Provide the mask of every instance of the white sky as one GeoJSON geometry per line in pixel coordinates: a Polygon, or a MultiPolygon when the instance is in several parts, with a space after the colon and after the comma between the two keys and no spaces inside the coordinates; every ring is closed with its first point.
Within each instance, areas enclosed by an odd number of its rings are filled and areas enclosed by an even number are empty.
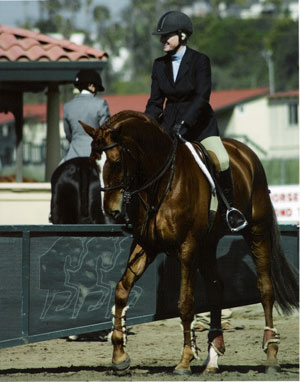
{"type": "MultiPolygon", "coordinates": [[[[24,22],[28,18],[39,18],[39,1],[49,1],[47,0],[0,0],[0,24],[18,27],[20,23],[24,22]]],[[[130,0],[94,0],[92,5],[106,5],[110,9],[112,16],[117,18],[119,13],[122,8],[128,4],[130,0]]],[[[76,21],[80,25],[80,16],[76,21]]]]}

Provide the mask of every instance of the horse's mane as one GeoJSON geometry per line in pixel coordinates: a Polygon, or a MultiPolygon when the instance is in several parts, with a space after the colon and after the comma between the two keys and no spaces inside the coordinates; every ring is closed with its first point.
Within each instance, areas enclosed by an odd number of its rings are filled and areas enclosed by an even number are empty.
{"type": "Polygon", "coordinates": [[[117,113],[110,117],[110,119],[106,121],[107,122],[103,125],[108,125],[114,128],[118,128],[117,124],[121,122],[121,123],[126,121],[127,119],[132,118],[136,118],[144,121],[148,121],[158,125],[156,121],[146,114],[141,112],[130,110],[125,110],[117,113]]]}
{"type": "Polygon", "coordinates": [[[131,139],[146,151],[150,157],[149,159],[157,160],[158,153],[169,153],[168,147],[171,146],[171,140],[167,133],[163,131],[157,122],[145,113],[129,110],[125,110],[113,115],[110,119],[106,121],[104,125],[109,126],[115,131],[113,135],[115,139],[122,139],[124,137],[131,139]]]}

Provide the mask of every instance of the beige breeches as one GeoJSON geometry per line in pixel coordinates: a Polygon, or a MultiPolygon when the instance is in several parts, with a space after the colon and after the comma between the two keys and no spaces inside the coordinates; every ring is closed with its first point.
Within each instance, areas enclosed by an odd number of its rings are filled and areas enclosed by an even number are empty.
{"type": "Polygon", "coordinates": [[[229,167],[229,157],[227,152],[219,136],[211,136],[213,137],[209,137],[202,140],[201,143],[209,153],[210,156],[213,162],[216,167],[217,171],[223,171],[228,169],[229,167]]]}

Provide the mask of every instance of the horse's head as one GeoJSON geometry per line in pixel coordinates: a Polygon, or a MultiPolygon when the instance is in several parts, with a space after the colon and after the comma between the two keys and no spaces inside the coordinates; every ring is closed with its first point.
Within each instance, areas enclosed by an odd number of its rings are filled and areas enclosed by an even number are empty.
{"type": "Polygon", "coordinates": [[[106,160],[104,165],[98,167],[103,179],[102,190],[105,191],[104,202],[104,209],[106,213],[115,218],[120,218],[124,209],[124,199],[134,190],[138,189],[140,185],[146,181],[149,175],[150,169],[161,166],[160,153],[167,151],[166,146],[170,145],[170,140],[166,134],[161,131],[158,125],[149,117],[142,113],[128,111],[124,111],[114,116],[97,129],[95,129],[81,122],[84,129],[93,139],[91,146],[92,147],[91,158],[99,164],[101,157],[105,155],[106,160]],[[156,144],[154,138],[157,128],[162,136],[156,144]]]}
{"type": "Polygon", "coordinates": [[[96,129],[80,121],[79,121],[86,132],[88,134],[92,137],[91,150],[90,158],[97,168],[100,176],[101,186],[102,191],[106,191],[104,195],[104,209],[107,214],[116,218],[122,202],[123,176],[123,169],[121,163],[122,151],[122,147],[113,137],[114,130],[110,125],[105,124],[96,129]]]}

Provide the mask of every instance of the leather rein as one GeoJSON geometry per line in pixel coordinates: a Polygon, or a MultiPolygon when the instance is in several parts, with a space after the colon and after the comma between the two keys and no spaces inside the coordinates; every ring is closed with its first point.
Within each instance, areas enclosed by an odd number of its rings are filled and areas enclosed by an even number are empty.
{"type": "Polygon", "coordinates": [[[171,186],[174,174],[174,165],[178,143],[178,139],[174,139],[171,151],[170,152],[166,161],[158,171],[140,187],[133,190],[130,190],[134,176],[128,176],[126,162],[124,153],[127,153],[136,163],[137,160],[130,150],[121,143],[116,142],[100,148],[99,149],[94,147],[94,151],[101,152],[106,152],[118,146],[121,146],[122,152],[124,175],[122,184],[108,187],[100,187],[102,191],[106,192],[121,189],[123,190],[123,202],[125,213],[125,219],[127,224],[130,222],[127,214],[127,207],[131,202],[132,198],[137,195],[142,203],[146,211],[145,220],[143,226],[145,228],[150,217],[156,214],[159,209],[171,186]],[[156,206],[153,205],[157,190],[152,195],[152,202],[149,206],[140,194],[143,190],[144,192],[152,186],[158,186],[158,183],[170,168],[170,173],[168,182],[163,194],[156,206]]]}

